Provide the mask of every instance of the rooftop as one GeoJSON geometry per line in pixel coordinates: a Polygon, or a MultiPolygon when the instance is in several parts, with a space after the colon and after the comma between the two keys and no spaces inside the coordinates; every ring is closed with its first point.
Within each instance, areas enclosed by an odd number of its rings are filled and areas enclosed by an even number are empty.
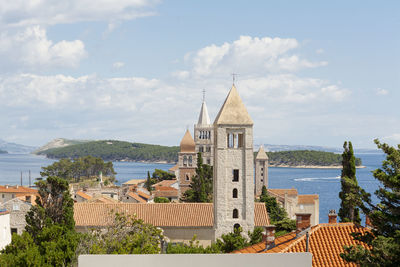
{"type": "Polygon", "coordinates": [[[91,199],[93,197],[87,194],[82,191],[77,191],[76,194],[77,195],[87,200],[91,199]]]}
{"type": "Polygon", "coordinates": [[[180,152],[195,152],[195,143],[193,138],[189,130],[187,130],[185,134],[180,143],[180,152]]]}
{"type": "Polygon", "coordinates": [[[147,203],[147,201],[140,197],[137,193],[131,192],[130,191],[127,195],[132,198],[136,200],[140,203],[147,203]]]}
{"type": "Polygon", "coordinates": [[[123,185],[137,185],[141,183],[144,183],[145,181],[145,179],[131,179],[131,180],[124,182],[123,185]]]}
{"type": "MultiPolygon", "coordinates": [[[[144,204],[136,203],[122,203],[114,204],[92,203],[74,203],[74,218],[77,227],[88,227],[105,226],[111,222],[110,214],[114,211],[126,213],[128,215],[135,215],[146,223],[149,223],[158,226],[187,227],[213,227],[213,203],[148,203],[144,204]]],[[[267,226],[269,223],[267,212],[264,203],[255,203],[255,226],[267,226]]]]}
{"type": "Polygon", "coordinates": [[[293,188],[291,189],[268,189],[268,192],[271,192],[273,194],[284,197],[285,194],[292,195],[298,195],[298,193],[297,189],[293,188]]]}
{"type": "Polygon", "coordinates": [[[319,199],[319,195],[315,194],[309,195],[304,194],[306,195],[298,195],[298,204],[314,204],[315,200],[318,200],[319,199]]]}
{"type": "Polygon", "coordinates": [[[30,187],[18,186],[19,185],[13,186],[6,185],[4,186],[0,185],[0,193],[10,193],[31,194],[35,194],[38,192],[36,189],[28,188],[30,187]]]}

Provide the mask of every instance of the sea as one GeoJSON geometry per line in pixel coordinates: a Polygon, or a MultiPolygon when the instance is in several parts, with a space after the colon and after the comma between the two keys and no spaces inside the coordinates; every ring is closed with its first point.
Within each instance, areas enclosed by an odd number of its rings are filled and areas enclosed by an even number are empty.
{"type": "MultiPolygon", "coordinates": [[[[341,169],[320,169],[298,168],[285,168],[271,167],[269,170],[269,188],[296,188],[300,194],[318,194],[320,201],[320,223],[324,223],[328,221],[328,212],[332,209],[338,211],[340,206],[340,200],[338,196],[341,188],[340,181],[341,169]]],[[[0,185],[10,184],[11,185],[21,184],[21,176],[23,185],[29,185],[29,170],[31,178],[31,184],[34,184],[36,178],[40,177],[41,168],[49,165],[56,161],[42,156],[38,156],[30,154],[0,154],[0,185]]],[[[131,162],[113,162],[116,173],[117,185],[132,179],[143,179],[147,177],[147,171],[151,173],[156,169],[168,170],[174,165],[168,164],[145,163],[131,162]]],[[[386,156],[382,153],[356,154],[356,157],[361,157],[364,168],[358,168],[356,174],[359,185],[371,194],[378,189],[380,184],[372,175],[372,171],[380,167],[386,156]]]]}

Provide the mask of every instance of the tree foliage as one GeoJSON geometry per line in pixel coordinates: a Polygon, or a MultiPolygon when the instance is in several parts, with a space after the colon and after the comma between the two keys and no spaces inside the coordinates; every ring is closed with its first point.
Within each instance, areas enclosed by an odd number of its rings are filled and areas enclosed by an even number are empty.
{"type": "Polygon", "coordinates": [[[26,217],[26,231],[20,236],[15,234],[13,235],[11,244],[5,247],[0,257],[0,266],[70,266],[76,261],[76,248],[79,241],[79,235],[75,232],[73,214],[73,201],[69,194],[67,181],[57,177],[49,176],[46,181],[41,181],[37,183],[39,196],[36,200],[36,205],[32,206],[26,217]]]}
{"type": "Polygon", "coordinates": [[[345,247],[345,253],[340,255],[347,261],[356,263],[362,266],[400,266],[400,171],[400,144],[396,148],[380,142],[376,138],[375,142],[380,149],[386,154],[386,159],[382,162],[382,167],[373,171],[373,176],[383,185],[374,192],[380,203],[376,204],[371,200],[371,194],[360,188],[359,189],[362,199],[360,207],[364,214],[369,217],[373,226],[372,230],[368,231],[364,234],[358,233],[353,233],[354,239],[360,241],[370,249],[366,249],[362,245],[345,247]]]}
{"type": "Polygon", "coordinates": [[[341,222],[354,222],[359,224],[361,220],[360,217],[359,210],[357,207],[361,201],[360,195],[358,189],[358,185],[356,177],[356,169],[355,158],[352,143],[350,142],[344,142],[343,149],[344,147],[344,151],[342,155],[342,166],[343,166],[341,174],[341,192],[339,192],[339,197],[341,201],[340,207],[338,215],[341,222]]]}
{"type": "Polygon", "coordinates": [[[62,159],[46,167],[42,167],[42,171],[40,173],[42,177],[47,178],[45,177],[56,176],[62,178],[70,182],[79,182],[84,179],[88,179],[93,176],[98,176],[100,172],[104,175],[111,177],[112,182],[116,179],[114,177],[116,173],[114,170],[112,162],[104,162],[101,158],[97,158],[92,156],[86,156],[81,158],[77,158],[73,160],[67,159],[62,159]]]}
{"type": "Polygon", "coordinates": [[[154,226],[146,223],[134,217],[119,213],[110,214],[113,218],[113,222],[103,229],[93,229],[82,238],[77,250],[79,254],[156,254],[160,252],[160,245],[163,238],[161,230],[154,226]]]}
{"type": "Polygon", "coordinates": [[[155,203],[170,203],[170,200],[168,198],[162,197],[155,197],[154,200],[155,203]]]}
{"type": "Polygon", "coordinates": [[[166,171],[159,169],[155,169],[152,175],[152,179],[153,178],[155,183],[157,183],[164,180],[172,180],[176,178],[175,174],[172,174],[166,171]]]}
{"type": "Polygon", "coordinates": [[[203,203],[212,202],[213,186],[213,169],[211,165],[203,164],[203,160],[200,151],[197,157],[197,162],[196,175],[193,176],[191,181],[190,188],[183,194],[182,201],[185,202],[201,202],[203,203]]]}

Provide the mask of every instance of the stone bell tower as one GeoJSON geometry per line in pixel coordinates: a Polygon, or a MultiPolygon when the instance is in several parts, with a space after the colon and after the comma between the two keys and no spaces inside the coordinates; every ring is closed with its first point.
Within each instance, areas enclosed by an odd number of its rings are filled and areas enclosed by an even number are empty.
{"type": "Polygon", "coordinates": [[[268,157],[265,151],[264,150],[263,146],[260,146],[259,150],[255,159],[255,195],[257,196],[261,195],[263,185],[264,187],[265,185],[267,189],[268,187],[268,157]]]}
{"type": "Polygon", "coordinates": [[[214,187],[214,222],[215,240],[223,234],[231,232],[238,227],[242,227],[244,234],[248,231],[253,231],[254,225],[254,167],[253,144],[253,122],[248,113],[241,99],[235,86],[233,85],[225,101],[214,122],[214,132],[215,136],[214,143],[215,147],[213,183],[214,187]]]}
{"type": "Polygon", "coordinates": [[[195,143],[188,129],[185,134],[180,143],[180,151],[178,154],[178,161],[179,175],[178,179],[179,183],[179,197],[182,197],[185,191],[189,189],[192,178],[195,174],[197,163],[197,155],[195,151],[195,143]]]}
{"type": "Polygon", "coordinates": [[[198,123],[194,125],[194,138],[196,146],[196,152],[201,152],[204,164],[213,165],[214,155],[214,128],[212,123],[211,125],[210,119],[205,101],[204,96],[203,100],[198,121],[198,123]]]}

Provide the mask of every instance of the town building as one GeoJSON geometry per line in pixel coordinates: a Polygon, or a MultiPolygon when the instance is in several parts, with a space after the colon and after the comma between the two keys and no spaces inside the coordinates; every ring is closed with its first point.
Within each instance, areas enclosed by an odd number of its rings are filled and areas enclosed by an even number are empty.
{"type": "Polygon", "coordinates": [[[286,211],[290,219],[296,219],[296,213],[311,213],[311,225],[313,226],[319,224],[319,195],[315,194],[305,195],[299,195],[297,189],[291,188],[293,189],[268,189],[268,195],[275,197],[278,202],[286,211]]]}
{"type": "MultiPolygon", "coordinates": [[[[367,231],[369,231],[367,227],[363,227],[352,223],[337,223],[337,215],[335,211],[330,211],[329,215],[329,223],[319,224],[311,227],[310,220],[310,214],[297,214],[297,230],[277,238],[272,235],[267,236],[262,242],[234,252],[235,253],[291,253],[308,252],[312,253],[312,266],[317,267],[324,266],[328,267],[345,266],[358,266],[355,264],[345,262],[339,255],[344,252],[344,246],[356,245],[361,245],[365,248],[367,248],[365,244],[358,242],[353,239],[352,233],[359,233],[363,234],[367,231]]],[[[273,232],[273,228],[269,229],[273,232]]]]}
{"type": "Polygon", "coordinates": [[[32,203],[24,201],[19,198],[16,198],[12,199],[7,201],[7,202],[0,204],[0,209],[2,210],[6,210],[9,212],[10,216],[10,229],[12,235],[14,233],[19,234],[23,234],[21,233],[25,230],[26,222],[25,217],[32,206],[32,203]]]}
{"type": "Polygon", "coordinates": [[[192,136],[189,130],[187,130],[180,143],[180,151],[178,154],[178,167],[179,169],[177,177],[179,181],[179,194],[181,198],[186,190],[190,189],[190,184],[195,173],[196,168],[197,164],[197,160],[196,145],[192,136]]]}
{"type": "Polygon", "coordinates": [[[258,153],[257,151],[257,155],[255,158],[255,196],[260,196],[262,191],[262,187],[264,186],[268,189],[268,157],[263,147],[264,146],[260,146],[258,153]]]}
{"type": "Polygon", "coordinates": [[[36,196],[38,192],[36,189],[26,187],[17,185],[15,186],[6,185],[4,186],[0,186],[0,197],[1,195],[0,202],[2,203],[6,202],[17,197],[21,197],[27,200],[27,201],[31,201],[31,199],[35,199],[36,196]]]}
{"type": "Polygon", "coordinates": [[[10,213],[6,210],[2,209],[4,210],[0,210],[0,249],[2,249],[6,247],[7,245],[11,243],[11,239],[10,220],[10,213]]]}
{"type": "Polygon", "coordinates": [[[194,125],[194,131],[195,151],[202,153],[203,163],[210,165],[214,165],[214,127],[210,119],[204,97],[203,96],[203,100],[198,121],[198,123],[194,125]]]}

